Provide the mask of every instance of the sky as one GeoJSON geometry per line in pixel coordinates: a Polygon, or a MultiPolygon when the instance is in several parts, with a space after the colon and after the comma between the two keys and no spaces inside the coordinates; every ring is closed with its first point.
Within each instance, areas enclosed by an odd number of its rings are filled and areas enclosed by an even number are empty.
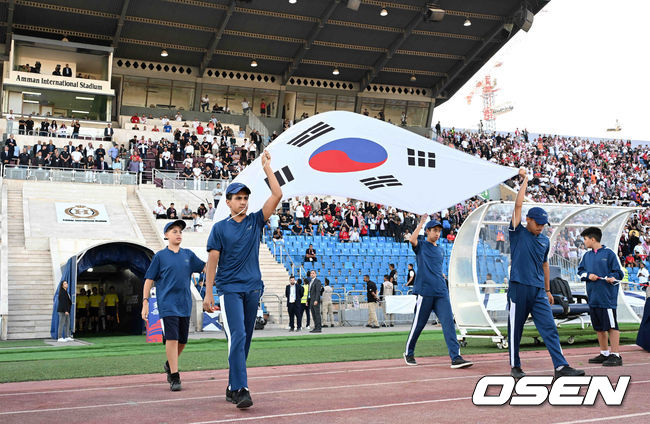
{"type": "Polygon", "coordinates": [[[450,100],[434,110],[433,123],[440,121],[443,127],[451,127],[476,129],[482,116],[482,98],[475,94],[470,106],[466,99],[478,81],[488,74],[496,79],[498,91],[495,96],[496,105],[511,103],[514,108],[511,112],[496,116],[496,130],[503,131],[526,128],[528,132],[623,139],[650,140],[650,71],[650,55],[647,50],[650,39],[650,26],[645,20],[650,14],[650,2],[638,0],[552,0],[536,16],[529,32],[520,31],[503,47],[450,100]],[[605,130],[614,126],[617,118],[623,131],[613,133],[605,130]]]}

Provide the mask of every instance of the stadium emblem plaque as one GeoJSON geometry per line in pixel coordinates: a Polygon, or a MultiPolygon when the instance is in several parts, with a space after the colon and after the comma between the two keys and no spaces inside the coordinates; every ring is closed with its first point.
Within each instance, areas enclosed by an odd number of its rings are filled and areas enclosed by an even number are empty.
{"type": "Polygon", "coordinates": [[[109,217],[104,205],[102,204],[92,204],[64,203],[56,202],[57,223],[109,223],[109,217]]]}

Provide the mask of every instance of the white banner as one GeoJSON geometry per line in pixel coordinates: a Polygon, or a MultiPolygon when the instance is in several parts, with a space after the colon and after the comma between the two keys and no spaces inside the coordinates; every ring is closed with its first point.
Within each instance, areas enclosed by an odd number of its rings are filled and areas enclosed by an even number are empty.
{"type": "Polygon", "coordinates": [[[399,314],[410,314],[414,313],[416,302],[416,295],[402,295],[400,296],[385,296],[386,308],[386,313],[399,314]]]}
{"type": "Polygon", "coordinates": [[[110,223],[109,217],[103,204],[73,203],[65,203],[55,202],[58,223],[110,223]]]}
{"type": "Polygon", "coordinates": [[[37,88],[45,88],[69,91],[91,94],[102,94],[114,96],[114,90],[110,88],[110,81],[97,80],[89,79],[40,74],[27,72],[15,71],[9,72],[9,78],[4,80],[4,84],[37,88]]]}
{"type": "MultiPolygon", "coordinates": [[[[285,199],[300,195],[320,194],[347,197],[387,205],[420,214],[437,212],[463,201],[516,175],[517,169],[500,166],[453,149],[386,122],[351,112],[333,111],[310,117],[289,128],[267,147],[272,157],[271,166],[279,180],[285,199]]],[[[249,212],[258,211],[271,193],[261,166],[259,157],[234,180],[250,187],[249,212]]],[[[218,204],[215,220],[224,219],[230,211],[224,200],[218,204]]]]}

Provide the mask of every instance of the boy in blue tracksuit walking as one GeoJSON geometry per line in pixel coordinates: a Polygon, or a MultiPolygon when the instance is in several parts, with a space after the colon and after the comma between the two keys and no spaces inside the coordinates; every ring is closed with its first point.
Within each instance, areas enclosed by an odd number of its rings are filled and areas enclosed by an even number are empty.
{"type": "Polygon", "coordinates": [[[429,221],[425,227],[425,240],[418,242],[418,236],[427,219],[427,215],[423,215],[418,226],[411,235],[410,242],[416,255],[418,269],[413,288],[413,292],[416,296],[416,304],[414,318],[406,344],[406,349],[403,355],[407,365],[417,365],[414,356],[414,349],[420,334],[425,326],[432,311],[434,311],[442,326],[443,333],[451,361],[451,368],[462,368],[471,366],[473,363],[462,358],[456,334],[454,320],[447,286],[442,272],[443,258],[443,251],[437,244],[442,228],[441,223],[435,220],[429,221]]]}
{"type": "Polygon", "coordinates": [[[528,182],[526,170],[522,168],[519,172],[522,182],[517,196],[509,230],[511,261],[510,282],[507,295],[509,312],[508,329],[511,375],[516,378],[522,378],[526,374],[522,371],[519,353],[519,347],[525,323],[530,313],[552,359],[556,377],[567,376],[578,376],[586,374],[583,370],[577,370],[569,366],[562,352],[559,336],[551,308],[554,301],[550,289],[550,271],[548,260],[550,241],[542,232],[548,221],[548,213],[539,207],[533,207],[527,212],[526,227],[521,224],[523,202],[528,182]]]}
{"type": "Polygon", "coordinates": [[[164,366],[171,391],[181,391],[181,385],[180,376],[178,370],[178,359],[188,340],[192,300],[190,288],[192,273],[204,271],[205,263],[196,256],[191,250],[181,248],[182,232],[186,225],[183,220],[177,220],[167,224],[164,228],[164,235],[168,242],[168,247],[156,253],[145,275],[145,282],[143,290],[143,299],[142,316],[143,320],[147,320],[149,311],[149,298],[152,285],[156,283],[156,290],[157,304],[163,332],[163,340],[166,350],[167,361],[164,366]]]}
{"type": "Polygon", "coordinates": [[[589,359],[589,363],[596,363],[605,366],[622,366],[622,359],[619,352],[619,333],[616,312],[619,287],[618,283],[624,276],[616,255],[611,249],[601,245],[602,231],[595,227],[590,227],[581,232],[586,247],[591,250],[586,252],[581,259],[578,269],[578,274],[586,286],[592,326],[597,333],[600,347],[600,354],[593,358],[589,359]],[[611,346],[611,353],[608,347],[608,335],[611,346]]]}
{"type": "Polygon", "coordinates": [[[242,183],[231,183],[226,190],[226,202],[230,210],[230,216],[214,224],[207,242],[208,260],[206,267],[206,293],[203,305],[205,311],[212,311],[214,307],[214,300],[212,288],[215,284],[220,298],[220,304],[225,333],[228,340],[229,381],[226,390],[226,400],[236,404],[238,408],[248,408],[253,404],[248,387],[246,364],[258,309],[264,286],[261,276],[259,261],[259,246],[262,230],[266,221],[273,213],[282,197],[282,193],[279,183],[270,166],[271,156],[267,150],[262,155],[262,164],[271,192],[262,209],[251,214],[247,214],[250,189],[242,183]]]}

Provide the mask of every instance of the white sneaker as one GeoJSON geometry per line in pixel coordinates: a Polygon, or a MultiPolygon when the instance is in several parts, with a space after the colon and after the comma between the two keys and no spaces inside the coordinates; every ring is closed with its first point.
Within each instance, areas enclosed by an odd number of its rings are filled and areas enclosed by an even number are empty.
{"type": "Polygon", "coordinates": [[[59,342],[66,342],[67,340],[63,338],[60,338],[56,341],[59,342]]]}
{"type": "Polygon", "coordinates": [[[310,326],[306,326],[306,329],[309,330],[310,330],[310,326]]]}
{"type": "Polygon", "coordinates": [[[66,337],[68,338],[65,338],[66,343],[67,342],[73,341],[75,340],[71,337],[66,337]]]}

